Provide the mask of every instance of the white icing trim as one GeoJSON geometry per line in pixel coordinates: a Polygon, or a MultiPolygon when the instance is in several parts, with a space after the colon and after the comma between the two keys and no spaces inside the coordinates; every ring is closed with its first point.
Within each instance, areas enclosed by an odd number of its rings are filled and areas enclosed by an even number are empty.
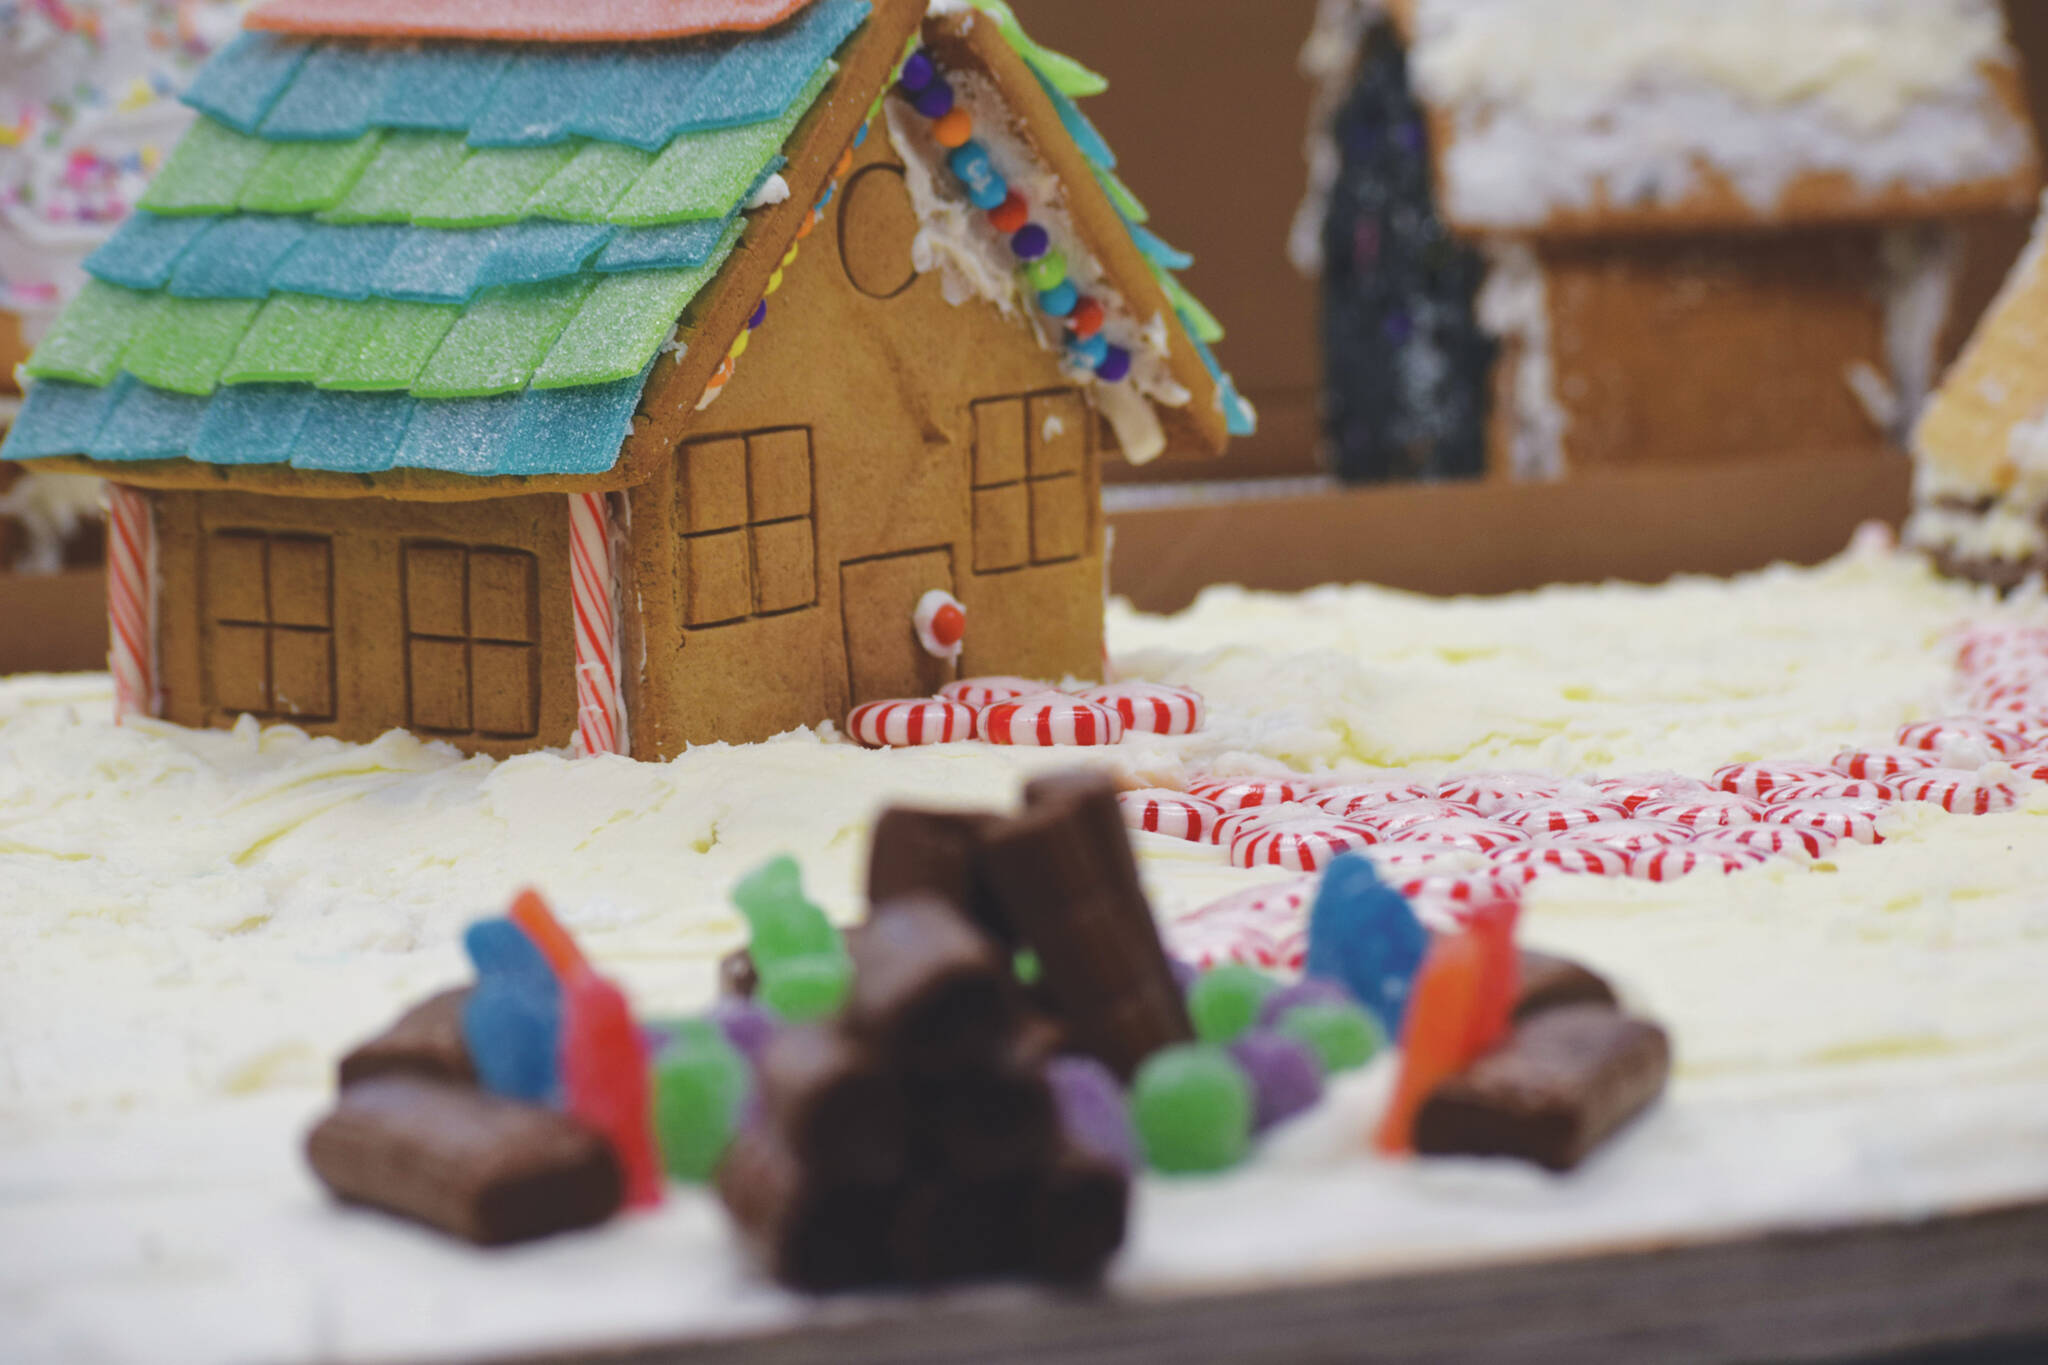
{"type": "Polygon", "coordinates": [[[1522,243],[1500,243],[1488,247],[1489,271],[1475,304],[1479,326],[1503,342],[1512,355],[1511,398],[1513,424],[1509,444],[1509,467],[1514,478],[1530,481],[1559,479],[1566,473],[1565,437],[1571,422],[1556,393],[1546,276],[1532,248],[1522,243]]]}

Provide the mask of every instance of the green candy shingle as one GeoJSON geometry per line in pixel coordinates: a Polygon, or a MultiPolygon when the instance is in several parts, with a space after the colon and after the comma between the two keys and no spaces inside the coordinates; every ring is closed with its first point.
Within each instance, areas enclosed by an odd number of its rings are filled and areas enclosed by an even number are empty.
{"type": "Polygon", "coordinates": [[[441,305],[377,299],[353,307],[350,326],[335,350],[318,384],[323,388],[352,391],[392,391],[410,389],[463,311],[460,305],[441,305]]]}
{"type": "Polygon", "coordinates": [[[829,63],[818,71],[786,112],[773,122],[710,131],[676,138],[610,212],[610,221],[632,226],[649,226],[722,217],[751,190],[767,163],[782,150],[797,125],[829,83],[837,67],[829,63]]]}
{"type": "Polygon", "coordinates": [[[384,135],[376,130],[350,142],[308,142],[275,144],[241,189],[239,207],[252,212],[283,214],[310,213],[332,207],[348,193],[377,154],[384,135]]]}
{"type": "Polygon", "coordinates": [[[323,376],[332,355],[349,331],[350,305],[337,300],[301,294],[279,294],[266,302],[221,375],[221,382],[229,385],[253,383],[313,383],[323,376]]]}
{"type": "Polygon", "coordinates": [[[637,272],[602,276],[578,313],[563,331],[532,380],[534,388],[557,389],[613,382],[638,374],[662,346],[689,304],[719,274],[744,230],[744,221],[736,221],[705,265],[685,270],[637,272]]]}
{"type": "Polygon", "coordinates": [[[324,220],[340,224],[409,222],[416,208],[450,179],[470,156],[470,150],[460,138],[440,134],[390,133],[366,169],[340,201],[320,215],[324,220]]]}
{"type": "Polygon", "coordinates": [[[616,143],[592,142],[584,146],[530,198],[524,207],[526,216],[587,223],[605,222],[611,209],[654,163],[654,154],[616,143]]]}
{"type": "Polygon", "coordinates": [[[152,311],[155,296],[112,285],[90,279],[35,350],[25,369],[31,376],[105,386],[119,372],[123,354],[152,311]]]}
{"type": "Polygon", "coordinates": [[[479,397],[522,390],[562,331],[590,293],[596,281],[584,276],[531,286],[513,286],[486,291],[469,305],[411,388],[416,397],[445,399],[479,397]]]}
{"type": "Polygon", "coordinates": [[[420,226],[454,228],[497,226],[523,220],[528,201],[577,154],[574,144],[543,147],[482,149],[475,151],[439,189],[429,194],[414,212],[413,221],[420,226]]]}
{"type": "Polygon", "coordinates": [[[208,118],[200,118],[177,145],[140,200],[139,207],[161,215],[223,214],[236,208],[244,187],[272,152],[271,144],[239,133],[208,118]]]}
{"type": "Polygon", "coordinates": [[[210,394],[217,386],[220,376],[263,305],[257,300],[202,300],[160,296],[121,360],[123,369],[150,387],[199,396],[210,394]]]}

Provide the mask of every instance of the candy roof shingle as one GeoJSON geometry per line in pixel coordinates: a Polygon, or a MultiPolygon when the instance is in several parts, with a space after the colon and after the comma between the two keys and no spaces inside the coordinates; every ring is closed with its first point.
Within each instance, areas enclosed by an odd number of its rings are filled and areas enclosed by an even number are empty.
{"type": "MultiPolygon", "coordinates": [[[[391,483],[500,477],[633,481],[620,456],[643,400],[691,406],[826,181],[826,170],[884,88],[925,8],[914,0],[861,0],[716,5],[663,0],[674,15],[795,13],[773,29],[680,41],[534,46],[469,40],[398,44],[247,32],[213,61],[185,98],[205,116],[172,154],[131,222],[87,263],[94,278],[25,367],[36,383],[5,450],[14,460],[74,456],[129,465],[123,477],[153,477],[133,462],[287,467],[311,476],[381,474],[391,483]],[[747,206],[786,168],[798,202],[748,218],[747,206]],[[680,320],[686,350],[648,386],[680,320]],[[747,297],[714,307],[728,288],[747,297]]],[[[1146,212],[1113,175],[1114,158],[1072,102],[1078,68],[1028,43],[1005,11],[1002,25],[1039,79],[1020,95],[1046,99],[1081,149],[1072,176],[1096,180],[1121,217],[1125,273],[1158,290],[1188,333],[1172,340],[1184,384],[1243,431],[1251,416],[1206,348],[1221,330],[1170,274],[1188,260],[1140,226],[1146,212]]],[[[351,0],[282,0],[257,18],[354,34],[388,7],[351,0]]],[[[422,17],[495,13],[497,6],[408,3],[422,17]]],[[[645,7],[587,4],[597,27],[645,7]]],[[[280,488],[282,470],[250,486],[280,488]]]]}

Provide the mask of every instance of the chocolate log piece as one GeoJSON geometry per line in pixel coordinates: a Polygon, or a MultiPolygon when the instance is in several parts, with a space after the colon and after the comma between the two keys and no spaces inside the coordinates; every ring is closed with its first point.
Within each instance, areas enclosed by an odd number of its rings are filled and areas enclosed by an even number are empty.
{"type": "Polygon", "coordinates": [[[384,1033],[359,1045],[345,1056],[339,1066],[339,1084],[345,1088],[380,1076],[407,1075],[438,1079],[457,1084],[474,1085],[476,1077],[463,1032],[463,1010],[472,992],[467,986],[437,994],[408,1011],[384,1033]]]}
{"type": "Polygon", "coordinates": [[[555,1111],[497,1097],[481,1090],[413,1076],[393,1075],[360,1082],[343,1091],[336,1108],[309,1133],[305,1150],[316,1175],[339,1198],[406,1217],[481,1246],[515,1243],[601,1223],[618,1211],[622,1203],[623,1177],[610,1147],[601,1137],[555,1111]]]}
{"type": "Polygon", "coordinates": [[[1525,948],[1520,954],[1520,988],[1513,1015],[1519,1021],[1545,1010],[1573,1004],[1598,1004],[1615,1007],[1618,999],[1606,980],[1577,962],[1525,948]]]}
{"type": "Polygon", "coordinates": [[[748,948],[742,947],[723,957],[719,962],[718,981],[719,993],[723,996],[741,999],[752,999],[759,988],[758,970],[748,948]]]}
{"type": "Polygon", "coordinates": [[[974,813],[938,812],[894,807],[884,812],[875,826],[871,842],[868,887],[869,905],[878,908],[917,898],[930,898],[957,908],[1001,945],[1014,946],[1018,934],[1004,919],[988,885],[980,863],[980,848],[988,830],[1000,817],[974,813]]]}
{"type": "Polygon", "coordinates": [[[901,1082],[863,1045],[825,1027],[784,1028],[763,1052],[756,1081],[764,1118],[782,1135],[792,1157],[810,1177],[827,1186],[892,1184],[903,1177],[909,1157],[909,1109],[901,1082]]]}
{"type": "Polygon", "coordinates": [[[1029,1267],[1034,1276],[1059,1283],[1084,1283],[1098,1278],[1124,1242],[1127,1228],[1131,1186],[1128,1171],[1116,1162],[1070,1141],[1065,1143],[1041,1179],[1029,1213],[1029,1267]]]}
{"type": "Polygon", "coordinates": [[[1035,1184],[1028,1176],[1018,1175],[986,1180],[943,1178],[927,1181],[905,1193],[895,1212],[890,1245],[898,1275],[911,1284],[929,1284],[995,1277],[1023,1272],[1029,1262],[1029,1213],[1035,1184]]]}
{"type": "Polygon", "coordinates": [[[1044,985],[1075,1048],[1096,1056],[1128,1083],[1144,1059],[1161,1048],[1193,1037],[1188,1017],[1143,892],[1111,779],[1082,771],[1038,780],[1027,787],[1025,813],[991,827],[984,846],[984,867],[1004,915],[1038,956],[1044,985]]]}
{"type": "Polygon", "coordinates": [[[1017,1017],[1014,986],[994,945],[955,909],[927,895],[878,905],[862,932],[849,938],[848,947],[856,972],[845,1012],[845,1025],[902,1069],[922,1076],[949,1073],[987,1063],[1003,1054],[1017,1017]]]}
{"type": "Polygon", "coordinates": [[[1042,1167],[1054,1155],[1060,1138],[1059,1112],[1042,1067],[995,1063],[983,1069],[948,1077],[942,1082],[911,1089],[918,1142],[942,1168],[973,1179],[1002,1177],[1042,1167]]]}
{"type": "Polygon", "coordinates": [[[889,1246],[901,1193],[898,1187],[882,1185],[830,1186],[805,1169],[770,1130],[749,1130],[728,1151],[715,1176],[718,1193],[764,1271],[776,1279],[801,1291],[826,1292],[887,1283],[897,1274],[889,1246]]]}
{"type": "Polygon", "coordinates": [[[1520,1023],[1504,1046],[1437,1088],[1424,1104],[1415,1122],[1414,1146],[1422,1155],[1517,1156],[1555,1171],[1567,1171],[1657,1098],[1669,1077],[1669,1039],[1660,1027],[1600,1005],[1580,1004],[1545,1010],[1520,1023]]]}

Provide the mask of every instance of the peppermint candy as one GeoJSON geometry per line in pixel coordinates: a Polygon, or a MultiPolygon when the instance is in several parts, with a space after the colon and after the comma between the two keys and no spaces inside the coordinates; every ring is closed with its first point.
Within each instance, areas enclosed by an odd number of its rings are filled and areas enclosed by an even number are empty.
{"type": "Polygon", "coordinates": [[[1725,792],[1704,794],[1675,801],[1650,802],[1638,807],[1637,818],[1672,822],[1696,831],[1736,827],[1757,823],[1762,818],[1763,806],[1757,801],[1725,792]]]}
{"type": "Polygon", "coordinates": [[[2029,746],[2024,737],[2015,730],[1994,725],[1983,720],[1965,716],[1908,724],[1899,731],[1896,742],[1901,746],[1944,755],[1962,749],[1981,749],[1996,757],[2012,757],[2023,753],[2029,746]]]}
{"type": "Polygon", "coordinates": [[[1629,854],[1619,849],[1591,843],[1546,840],[1499,850],[1490,856],[1492,864],[1499,870],[1519,869],[1527,872],[1531,878],[1552,873],[1598,876],[1622,876],[1628,873],[1631,859],[1629,854]]]}
{"type": "Polygon", "coordinates": [[[1671,821],[1637,817],[1624,821],[1607,822],[1585,827],[1558,838],[1560,842],[1584,843],[1614,849],[1630,855],[1651,849],[1691,842],[1697,836],[1692,829],[1671,821]]]}
{"type": "Polygon", "coordinates": [[[1801,801],[1843,799],[1887,801],[1895,799],[1894,787],[1882,782],[1844,777],[1786,784],[1774,789],[1764,797],[1766,805],[1784,804],[1789,801],[1801,801]]]}
{"type": "Polygon", "coordinates": [[[1240,833],[1275,822],[1305,821],[1336,822],[1336,818],[1318,808],[1300,803],[1290,802],[1282,805],[1246,807],[1234,810],[1223,808],[1223,813],[1213,826],[1210,840],[1227,848],[1240,833]]]}
{"type": "Polygon", "coordinates": [[[1100,747],[1119,743],[1124,738],[1123,720],[1112,710],[1080,698],[1055,694],[1043,694],[990,704],[980,715],[981,737],[992,745],[1026,747],[1100,747]]]}
{"type": "Polygon", "coordinates": [[[1087,689],[1078,693],[1082,698],[1115,711],[1121,719],[1127,732],[1174,736],[1191,734],[1201,729],[1206,718],[1203,699],[1193,691],[1159,684],[1132,682],[1087,689]]]}
{"type": "Polygon", "coordinates": [[[1717,790],[1756,800],[1760,799],[1776,787],[1793,782],[1828,778],[1835,775],[1833,768],[1814,764],[1795,762],[1751,762],[1727,765],[1713,774],[1712,785],[1717,790]]]}
{"type": "Polygon", "coordinates": [[[1632,816],[1641,805],[1652,801],[1681,799],[1713,790],[1705,783],[1677,773],[1647,773],[1598,779],[1588,785],[1605,799],[1619,805],[1632,816]]]}
{"type": "Polygon", "coordinates": [[[1386,841],[1394,843],[1428,843],[1485,854],[1512,845],[1527,842],[1530,837],[1522,831],[1506,825],[1476,817],[1459,817],[1425,821],[1385,831],[1386,841]]]}
{"type": "Polygon", "coordinates": [[[1000,701],[1006,701],[1056,690],[1051,684],[1017,677],[994,676],[961,680],[944,684],[938,696],[979,709],[1000,701]]]}
{"type": "Polygon", "coordinates": [[[1526,773],[1503,773],[1471,775],[1447,780],[1440,785],[1436,794],[1440,799],[1476,808],[1482,814],[1489,814],[1507,807],[1554,799],[1562,793],[1565,784],[1559,779],[1542,774],[1526,773]]]}
{"type": "Polygon", "coordinates": [[[1366,855],[1383,881],[1393,883],[1426,875],[1457,875],[1477,870],[1485,866],[1485,859],[1477,853],[1443,844],[1411,842],[1407,843],[1382,843],[1367,850],[1366,855]]]}
{"type": "Polygon", "coordinates": [[[1340,854],[1369,847],[1379,840],[1375,833],[1360,826],[1343,824],[1323,815],[1315,819],[1300,817],[1259,822],[1243,828],[1230,841],[1231,864],[1243,868],[1275,866],[1308,873],[1324,868],[1340,854]]]}
{"type": "Polygon", "coordinates": [[[1505,809],[1496,813],[1495,818],[1499,823],[1520,829],[1532,835],[1540,833],[1563,833],[1589,825],[1626,819],[1630,813],[1623,806],[1614,803],[1565,800],[1552,800],[1505,809]]]}
{"type": "Polygon", "coordinates": [[[1351,818],[1387,834],[1418,824],[1446,819],[1467,818],[1480,819],[1480,811],[1469,805],[1430,798],[1426,799],[1396,802],[1355,813],[1351,818]]]}
{"type": "Polygon", "coordinates": [[[1708,874],[1725,876],[1759,867],[1769,861],[1771,855],[1759,849],[1737,844],[1695,843],[1688,845],[1651,850],[1637,856],[1631,861],[1630,875],[1641,880],[1664,882],[1691,875],[1708,874]]]}
{"type": "Polygon", "coordinates": [[[1839,839],[1846,839],[1865,844],[1876,844],[1883,841],[1877,830],[1877,819],[1889,808],[1885,803],[1868,801],[1838,799],[1787,803],[1766,808],[1765,817],[1768,822],[1818,830],[1839,839]]]}
{"type": "Polygon", "coordinates": [[[2048,752],[2037,751],[2013,760],[2011,766],[2018,777],[2031,782],[2048,782],[2048,752]]]}
{"type": "Polygon", "coordinates": [[[1952,814],[1981,815],[2008,812],[2022,805],[2022,793],[2017,784],[1977,772],[1953,769],[1934,769],[1899,780],[1897,791],[1899,800],[1937,804],[1952,814]]]}
{"type": "Polygon", "coordinates": [[[1307,798],[1311,803],[1336,815],[1347,818],[1365,815],[1392,804],[1434,799],[1434,791],[1418,784],[1393,780],[1344,785],[1316,790],[1307,798]]]}
{"type": "Polygon", "coordinates": [[[1442,875],[1414,878],[1400,884],[1397,888],[1422,918],[1457,921],[1458,912],[1497,900],[1519,898],[1520,887],[1514,880],[1506,879],[1487,871],[1463,875],[1442,875]]]}
{"type": "Polygon", "coordinates": [[[1216,824],[1225,812],[1213,803],[1179,792],[1163,789],[1143,789],[1119,793],[1118,799],[1126,827],[1198,843],[1211,843],[1216,824]]]}
{"type": "Polygon", "coordinates": [[[1898,747],[1845,750],[1836,756],[1831,765],[1838,772],[1848,777],[1881,782],[1903,774],[1921,771],[1940,766],[1940,757],[1925,750],[1898,747]]]}
{"type": "Polygon", "coordinates": [[[1164,934],[1170,954],[1202,971],[1233,964],[1271,970],[1300,967],[1300,957],[1291,958],[1288,938],[1257,922],[1220,917],[1191,918],[1168,926],[1164,934]]]}
{"type": "Polygon", "coordinates": [[[1189,783],[1189,793],[1213,802],[1228,811],[1304,802],[1310,794],[1306,785],[1298,780],[1256,779],[1210,779],[1189,783]]]}
{"type": "Polygon", "coordinates": [[[1761,824],[1717,832],[1713,843],[1718,844],[1733,844],[1759,850],[1771,855],[1804,856],[1815,859],[1825,856],[1839,841],[1838,837],[1819,829],[1766,822],[1761,824]]]}
{"type": "Polygon", "coordinates": [[[1965,672],[1984,672],[2004,664],[2031,664],[2044,671],[2048,671],[2048,628],[2010,626],[2006,627],[1980,627],[1967,632],[1958,654],[1958,667],[1965,672]]]}
{"type": "Polygon", "coordinates": [[[869,747],[919,747],[972,740],[976,736],[977,718],[974,708],[954,701],[931,698],[874,702],[855,708],[848,718],[848,732],[860,743],[869,747]]]}

